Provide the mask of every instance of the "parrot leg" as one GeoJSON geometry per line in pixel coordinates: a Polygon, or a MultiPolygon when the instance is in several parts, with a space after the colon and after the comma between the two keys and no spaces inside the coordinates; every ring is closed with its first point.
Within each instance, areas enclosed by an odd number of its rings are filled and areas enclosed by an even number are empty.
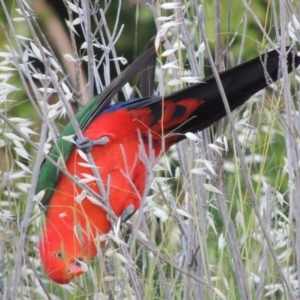
{"type": "Polygon", "coordinates": [[[122,213],[120,217],[122,224],[123,222],[122,230],[122,234],[124,235],[129,234],[133,231],[133,227],[132,224],[126,223],[125,222],[134,214],[135,210],[135,206],[132,204],[131,204],[125,208],[122,213]]]}
{"type": "Polygon", "coordinates": [[[77,147],[85,153],[90,153],[92,149],[93,146],[98,145],[102,146],[107,144],[110,140],[109,137],[104,135],[97,140],[94,140],[84,137],[81,139],[77,139],[76,141],[77,147]]]}
{"type": "Polygon", "coordinates": [[[134,214],[135,210],[136,210],[134,205],[132,204],[131,204],[125,208],[122,213],[120,217],[121,218],[121,222],[125,222],[134,214]]]}

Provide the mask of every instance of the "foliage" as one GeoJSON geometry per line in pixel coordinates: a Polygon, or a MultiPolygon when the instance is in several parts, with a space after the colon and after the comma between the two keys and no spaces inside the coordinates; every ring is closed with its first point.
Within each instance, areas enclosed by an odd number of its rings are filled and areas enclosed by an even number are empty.
{"type": "MultiPolygon", "coordinates": [[[[134,229],[132,233],[123,235],[119,224],[114,224],[114,229],[106,238],[107,244],[93,261],[86,274],[77,278],[69,285],[60,286],[51,282],[43,272],[36,247],[42,224],[43,215],[38,206],[39,198],[34,195],[40,164],[66,122],[77,109],[102,90],[123,67],[121,63],[127,58],[121,45],[138,43],[148,27],[139,25],[146,19],[156,24],[156,41],[163,38],[167,40],[158,52],[155,93],[164,95],[179,89],[209,73],[205,66],[215,67],[209,57],[209,46],[214,50],[216,66],[220,71],[224,64],[228,66],[257,55],[267,49],[299,42],[299,4],[291,1],[255,1],[251,7],[244,1],[189,1],[181,2],[153,1],[149,4],[134,6],[134,17],[120,20],[118,11],[129,7],[120,0],[115,10],[112,1],[86,2],[64,1],[68,17],[65,23],[68,35],[52,9],[48,7],[49,16],[33,0],[33,9],[23,0],[7,4],[1,0],[1,18],[2,24],[0,58],[0,198],[0,294],[3,299],[252,299],[296,299],[300,280],[300,243],[298,237],[300,230],[300,208],[297,201],[300,196],[298,102],[299,76],[297,72],[255,95],[245,106],[232,114],[234,123],[223,121],[175,146],[156,164],[149,179],[149,193],[144,197],[143,206],[130,221],[134,229]],[[134,34],[125,37],[121,31],[123,20],[125,26],[131,27],[134,34]]],[[[129,99],[133,81],[123,89],[123,99],[129,99]]]]}

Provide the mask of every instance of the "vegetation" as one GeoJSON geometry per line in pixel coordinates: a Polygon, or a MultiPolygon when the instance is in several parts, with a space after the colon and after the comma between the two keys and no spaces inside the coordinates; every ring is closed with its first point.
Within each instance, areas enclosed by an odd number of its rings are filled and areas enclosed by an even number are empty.
{"type": "MultiPolygon", "coordinates": [[[[223,69],[255,56],[277,45],[283,49],[289,44],[299,48],[299,3],[295,1],[256,1],[250,5],[245,0],[211,1],[151,1],[147,4],[133,4],[129,1],[53,1],[51,8],[43,1],[32,1],[32,8],[26,1],[17,0],[13,2],[1,0],[0,89],[0,298],[7,299],[297,299],[300,279],[300,231],[299,112],[299,71],[295,72],[257,94],[241,108],[232,114],[234,124],[224,120],[175,146],[157,163],[149,180],[149,192],[144,198],[143,206],[130,221],[133,225],[132,233],[121,235],[120,224],[114,224],[114,230],[106,237],[107,243],[90,265],[88,271],[70,284],[61,286],[51,282],[43,272],[38,254],[37,243],[43,223],[43,215],[38,206],[38,198],[34,195],[41,162],[62,128],[70,118],[68,107],[72,106],[74,113],[94,95],[100,93],[121,70],[125,61],[131,61],[142,52],[151,36],[156,34],[156,41],[163,38],[167,40],[158,51],[155,93],[165,95],[210,74],[210,68],[223,69]],[[60,20],[53,3],[64,5],[68,20],[60,20]],[[215,65],[209,58],[211,52],[214,57],[215,65]],[[132,29],[124,35],[127,27],[132,29]]],[[[118,99],[129,99],[129,89],[136,84],[136,79],[126,86],[118,99]]]]}

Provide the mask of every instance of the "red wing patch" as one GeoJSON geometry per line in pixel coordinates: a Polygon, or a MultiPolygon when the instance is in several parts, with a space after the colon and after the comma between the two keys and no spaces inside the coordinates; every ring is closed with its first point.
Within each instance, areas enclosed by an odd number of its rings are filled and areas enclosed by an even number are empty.
{"type": "Polygon", "coordinates": [[[157,143],[161,147],[161,139],[164,137],[170,139],[169,143],[170,142],[174,143],[176,141],[176,137],[167,137],[171,133],[183,133],[180,127],[182,124],[188,122],[189,119],[193,117],[193,113],[206,101],[202,100],[198,100],[193,98],[186,98],[180,101],[175,102],[171,99],[166,99],[158,103],[141,108],[130,111],[130,115],[131,114],[134,121],[139,123],[138,128],[140,131],[144,140],[144,141],[148,140],[149,131],[151,132],[153,141],[153,147],[157,143]]]}

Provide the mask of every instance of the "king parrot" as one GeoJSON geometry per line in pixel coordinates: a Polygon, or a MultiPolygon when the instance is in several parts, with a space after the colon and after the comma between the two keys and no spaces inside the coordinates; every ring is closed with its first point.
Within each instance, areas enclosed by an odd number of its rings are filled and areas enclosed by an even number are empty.
{"type": "MultiPolygon", "coordinates": [[[[105,197],[99,189],[97,178],[86,185],[97,194],[108,199],[109,205],[114,214],[124,221],[140,207],[142,195],[145,191],[150,160],[153,163],[175,143],[185,138],[185,133],[202,130],[226,115],[224,104],[215,78],[211,76],[197,83],[166,96],[150,96],[117,103],[108,107],[107,103],[111,100],[111,90],[93,99],[77,114],[77,120],[82,132],[83,138],[78,138],[76,146],[62,138],[75,132],[71,122],[63,131],[48,155],[57,162],[62,157],[65,162],[65,168],[71,175],[83,180],[95,174],[82,157],[82,152],[90,153],[99,172],[105,191],[105,197]],[[155,158],[147,161],[146,156],[155,158]]],[[[64,285],[85,271],[82,262],[87,262],[97,254],[96,235],[107,233],[111,228],[111,224],[104,209],[65,174],[60,172],[49,160],[45,160],[41,168],[37,189],[37,193],[42,193],[42,204],[45,209],[45,224],[39,246],[40,255],[45,271],[52,280],[64,285]]],[[[257,92],[280,78],[280,56],[278,50],[273,50],[223,72],[219,74],[231,111],[235,109],[257,92]]],[[[287,48],[287,68],[290,73],[300,64],[300,57],[287,48]]],[[[143,56],[143,63],[156,55],[153,47],[148,50],[148,58],[143,56]]],[[[111,85],[121,87],[127,78],[121,77],[111,85]]],[[[128,72],[133,75],[142,61],[138,59],[135,67],[128,72]]]]}

